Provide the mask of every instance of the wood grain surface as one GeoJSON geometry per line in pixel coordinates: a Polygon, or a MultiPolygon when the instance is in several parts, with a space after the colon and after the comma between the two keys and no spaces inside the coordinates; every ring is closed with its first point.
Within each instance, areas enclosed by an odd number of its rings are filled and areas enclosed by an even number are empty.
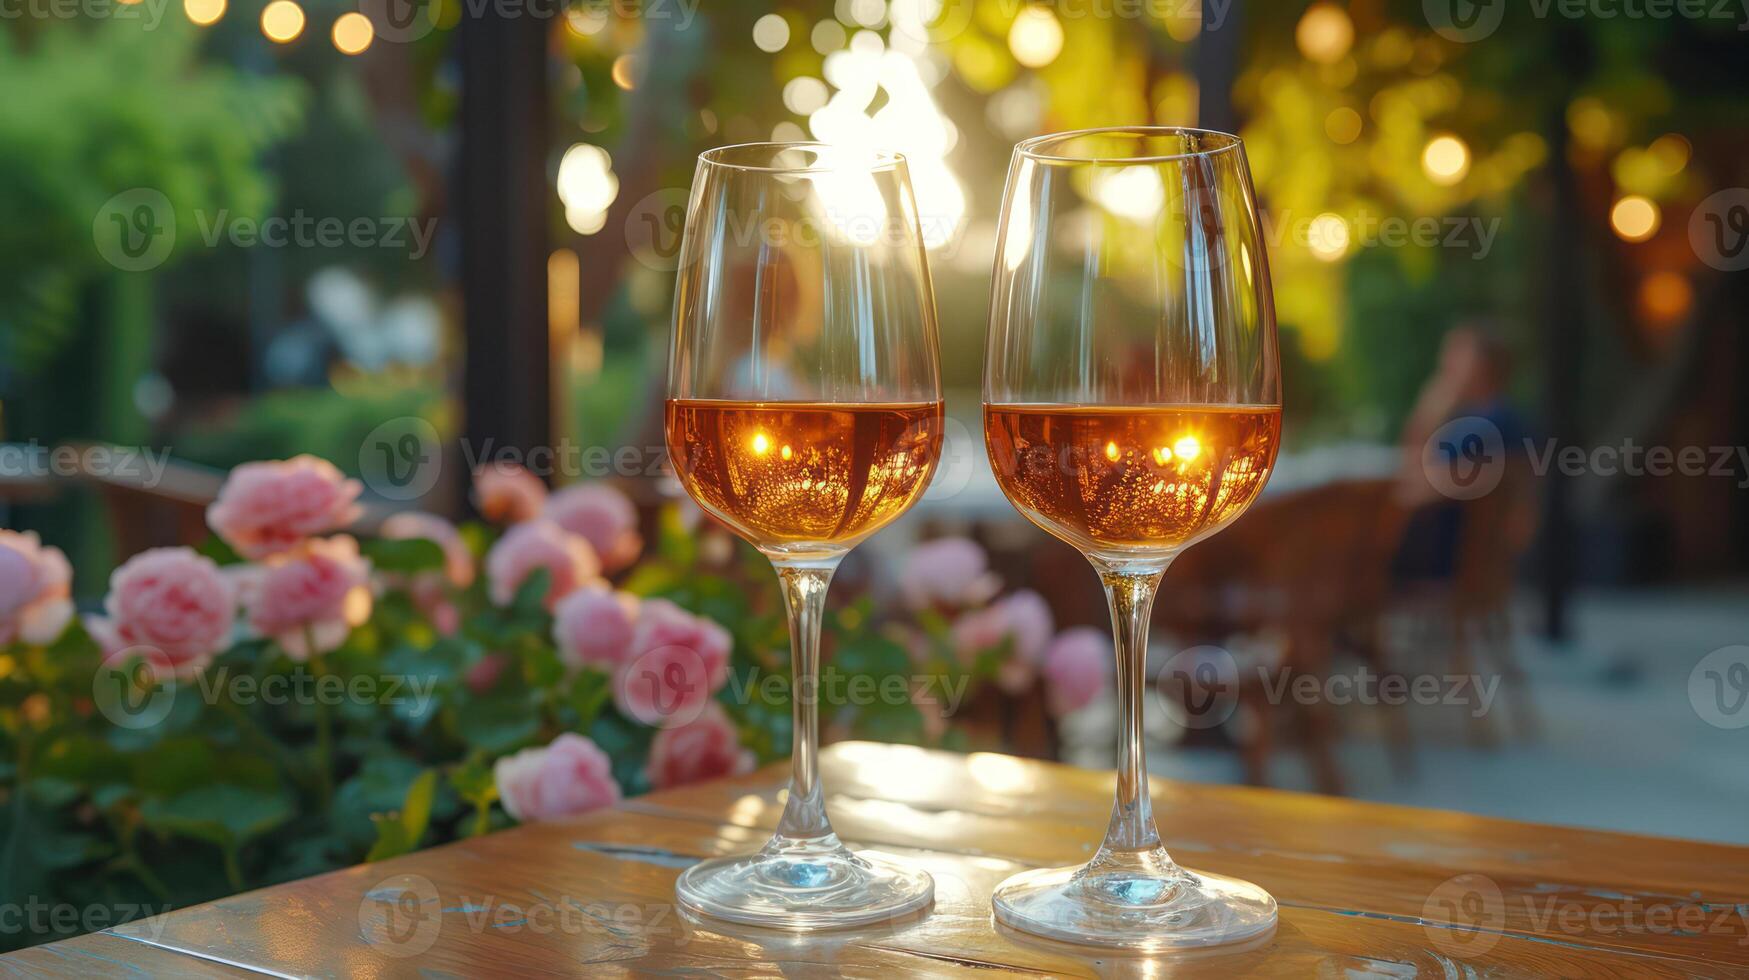
{"type": "Polygon", "coordinates": [[[781,764],[741,778],[645,796],[571,822],[528,826],[245,894],[0,958],[0,976],[192,976],[464,977],[514,975],[798,977],[990,976],[1287,977],[1749,977],[1749,849],[1545,826],[1268,790],[1154,781],[1155,810],[1167,844],[1181,864],[1251,879],[1277,896],[1282,916],[1275,934],[1246,946],[1193,955],[1115,956],[1011,933],[991,922],[989,893],[1003,878],[1025,868],[1078,863],[1092,855],[1109,814],[1114,775],[990,754],[960,755],[901,746],[843,742],[824,751],[822,765],[834,825],[847,841],[917,862],[935,875],[938,898],[928,913],[873,928],[804,935],[731,926],[689,918],[673,904],[673,879],[699,858],[754,849],[776,823],[786,769],[781,764]]]}

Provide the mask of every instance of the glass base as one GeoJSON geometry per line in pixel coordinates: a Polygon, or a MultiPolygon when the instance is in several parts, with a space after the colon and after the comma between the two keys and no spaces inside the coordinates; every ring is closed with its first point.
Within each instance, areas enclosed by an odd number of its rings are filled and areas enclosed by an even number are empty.
{"type": "Polygon", "coordinates": [[[844,928],[903,918],[928,906],[934,898],[934,881],[927,872],[892,861],[871,852],[852,852],[833,835],[805,841],[777,838],[756,854],[715,859],[692,866],[677,879],[676,894],[682,907],[694,913],[742,924],[792,930],[844,928]]]}
{"type": "Polygon", "coordinates": [[[1094,865],[1034,870],[1009,877],[993,893],[994,915],[1000,923],[1023,932],[1069,943],[1145,951],[1193,948],[1239,942],[1259,936],[1276,926],[1278,905],[1269,894],[1254,884],[1230,877],[1179,868],[1167,861],[1164,868],[1113,868],[1094,865]]]}

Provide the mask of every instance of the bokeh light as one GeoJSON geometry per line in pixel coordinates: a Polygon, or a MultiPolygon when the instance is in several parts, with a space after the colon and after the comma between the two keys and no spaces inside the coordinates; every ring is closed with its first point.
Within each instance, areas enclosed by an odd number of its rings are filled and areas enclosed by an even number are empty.
{"type": "Polygon", "coordinates": [[[370,47],[374,38],[374,29],[369,19],[360,12],[347,12],[336,19],[331,32],[332,40],[337,50],[348,55],[358,55],[370,47]]]}
{"type": "Polygon", "coordinates": [[[567,28],[580,36],[588,37],[596,35],[607,25],[609,17],[606,10],[593,5],[586,4],[572,7],[565,12],[565,21],[567,28]]]}
{"type": "Polygon", "coordinates": [[[1354,41],[1354,27],[1346,11],[1332,3],[1320,2],[1309,7],[1298,23],[1295,33],[1296,44],[1307,59],[1322,64],[1334,64],[1346,56],[1354,41]]]}
{"type": "Polygon", "coordinates": [[[1422,155],[1422,168],[1427,177],[1435,183],[1444,186],[1454,185],[1462,180],[1470,169],[1470,153],[1467,145],[1461,138],[1448,134],[1433,137],[1427,144],[1422,155]]]}
{"type": "Polygon", "coordinates": [[[218,22],[225,14],[227,7],[226,0],[184,0],[184,12],[191,22],[199,26],[208,26],[218,22]]]}
{"type": "MultiPolygon", "coordinates": [[[[958,141],[958,130],[937,106],[929,87],[938,75],[923,72],[927,54],[901,46],[901,38],[925,36],[924,12],[914,5],[894,5],[889,13],[893,21],[892,48],[872,31],[859,31],[846,48],[835,49],[823,60],[822,75],[832,90],[823,105],[807,114],[808,130],[815,139],[843,150],[851,160],[879,149],[900,151],[907,156],[925,245],[934,250],[956,239],[963,225],[966,208],[965,192],[944,159],[958,141]]],[[[832,221],[850,234],[858,222],[847,220],[862,215],[884,215],[884,207],[871,184],[847,178],[816,181],[832,221]]],[[[804,104],[810,96],[805,87],[790,94],[804,104]]],[[[848,16],[856,12],[847,7],[841,12],[848,16]]]]}
{"type": "Polygon", "coordinates": [[[610,73],[611,79],[618,88],[628,91],[633,90],[637,83],[637,64],[633,55],[628,53],[621,55],[614,60],[611,66],[610,73]]]}
{"type": "Polygon", "coordinates": [[[850,23],[869,28],[880,27],[886,18],[886,0],[848,0],[847,4],[850,23]]]}
{"type": "Polygon", "coordinates": [[[1646,150],[1664,176],[1674,176],[1682,171],[1688,164],[1692,150],[1688,140],[1679,134],[1670,133],[1656,139],[1646,150]]]}
{"type": "Polygon", "coordinates": [[[1661,214],[1657,204],[1642,195],[1628,195],[1619,199],[1612,208],[1610,215],[1610,223],[1616,234],[1625,241],[1636,243],[1646,241],[1655,235],[1661,223],[1661,214]]]}
{"type": "Polygon", "coordinates": [[[306,19],[303,9],[293,0],[274,0],[263,9],[260,18],[260,24],[264,35],[270,40],[276,43],[288,43],[298,38],[304,30],[306,19]]]}
{"type": "Polygon", "coordinates": [[[1007,40],[1011,52],[1019,63],[1029,68],[1041,68],[1055,60],[1062,50],[1064,39],[1063,28],[1053,12],[1046,6],[1027,6],[1018,13],[1011,26],[1007,40]]]}
{"type": "Polygon", "coordinates": [[[1165,203],[1165,190],[1159,173],[1154,167],[1140,166],[1128,166],[1103,171],[1095,177],[1092,187],[1094,199],[1108,212],[1138,222],[1146,222],[1154,218],[1165,203]]]}
{"type": "Polygon", "coordinates": [[[760,17],[755,23],[752,30],[752,37],[755,45],[762,51],[772,53],[782,50],[788,43],[790,38],[790,29],[786,20],[779,14],[771,13],[760,17]]]}
{"type": "Polygon", "coordinates": [[[1688,279],[1679,273],[1668,271],[1660,271],[1647,276],[1641,283],[1638,300],[1642,314],[1656,325],[1667,325],[1680,319],[1688,313],[1693,304],[1693,289],[1688,279]]]}
{"type": "Polygon", "coordinates": [[[620,183],[611,168],[611,159],[606,150],[592,144],[578,143],[568,149],[561,160],[556,182],[558,195],[564,205],[567,224],[580,235],[592,235],[604,227],[607,210],[617,197],[620,183]]]}
{"type": "Polygon", "coordinates": [[[1363,126],[1363,120],[1357,111],[1348,107],[1339,107],[1331,112],[1325,119],[1325,132],[1331,140],[1340,144],[1348,144],[1353,142],[1360,136],[1363,126]]]}
{"type": "Polygon", "coordinates": [[[1350,231],[1347,223],[1341,216],[1327,212],[1315,217],[1308,228],[1308,244],[1314,256],[1322,261],[1333,262],[1341,258],[1347,253],[1350,242],[1350,231]]]}
{"type": "Polygon", "coordinates": [[[815,51],[823,55],[827,55],[844,47],[848,36],[843,28],[836,20],[823,20],[816,24],[810,34],[810,42],[815,51]]]}
{"type": "Polygon", "coordinates": [[[829,91],[825,83],[819,79],[809,76],[798,76],[787,83],[783,89],[782,98],[786,108],[793,113],[804,116],[809,115],[825,106],[829,98],[829,91]]]}
{"type": "Polygon", "coordinates": [[[1575,141],[1582,147],[1593,150],[1602,150],[1618,144],[1623,138],[1624,125],[1614,112],[1598,98],[1583,97],[1573,101],[1568,107],[1567,122],[1575,141]]]}

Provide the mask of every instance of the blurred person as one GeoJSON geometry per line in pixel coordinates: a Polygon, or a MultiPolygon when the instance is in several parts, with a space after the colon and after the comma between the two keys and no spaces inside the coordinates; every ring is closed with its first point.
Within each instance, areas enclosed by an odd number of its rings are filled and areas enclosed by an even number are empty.
{"type": "Polygon", "coordinates": [[[1393,567],[1394,577],[1400,582],[1449,580],[1454,574],[1464,538],[1465,520],[1476,509],[1436,484],[1429,471],[1449,464],[1453,478],[1466,470],[1495,465],[1488,452],[1504,452],[1499,485],[1479,499],[1501,494],[1504,506],[1489,511],[1506,519],[1500,543],[1515,557],[1528,541],[1534,519],[1524,489],[1525,440],[1529,429],[1506,393],[1511,371],[1510,354],[1493,330],[1480,322],[1456,325],[1444,337],[1435,369],[1423,387],[1401,433],[1402,457],[1395,500],[1410,513],[1393,567]]]}

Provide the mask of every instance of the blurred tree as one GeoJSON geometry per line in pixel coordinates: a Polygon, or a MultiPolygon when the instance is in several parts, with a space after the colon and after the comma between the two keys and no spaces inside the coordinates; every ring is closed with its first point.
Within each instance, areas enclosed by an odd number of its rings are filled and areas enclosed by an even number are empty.
{"type": "MultiPolygon", "coordinates": [[[[270,203],[271,187],[258,162],[262,150],[293,131],[301,115],[300,87],[291,81],[250,77],[200,62],[197,29],[172,18],[149,29],[145,20],[114,18],[96,22],[28,21],[0,36],[0,89],[10,96],[0,129],[0,309],[0,437],[52,445],[75,438],[140,441],[147,435],[137,401],[154,339],[154,270],[188,252],[213,214],[258,217],[270,203]]],[[[21,522],[64,544],[76,563],[103,570],[102,522],[86,507],[72,501],[21,522]]]]}

